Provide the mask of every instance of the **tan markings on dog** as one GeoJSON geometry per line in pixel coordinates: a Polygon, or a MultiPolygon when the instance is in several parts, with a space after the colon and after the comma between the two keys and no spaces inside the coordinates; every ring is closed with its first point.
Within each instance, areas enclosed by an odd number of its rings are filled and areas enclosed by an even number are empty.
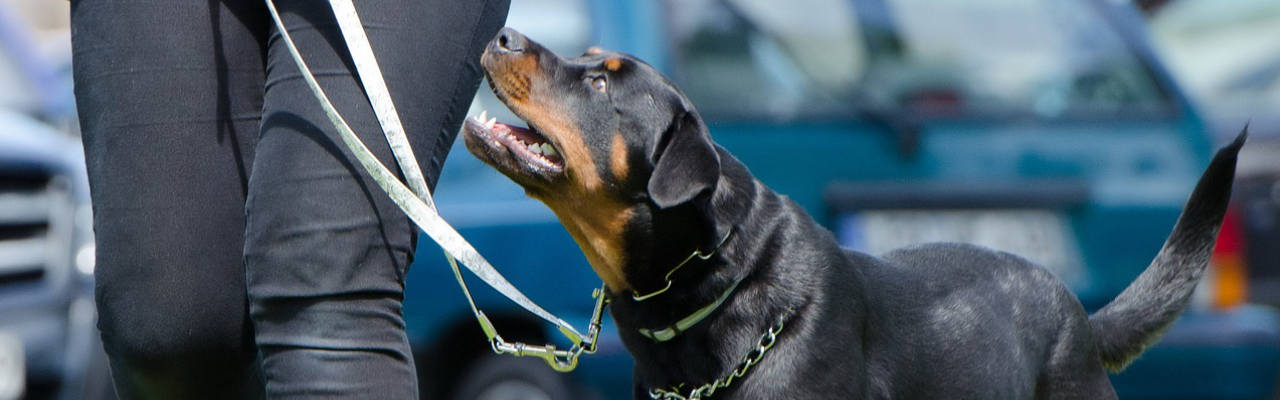
{"type": "Polygon", "coordinates": [[[607,70],[613,72],[617,72],[621,67],[622,61],[616,58],[611,58],[604,61],[604,65],[607,70]]]}
{"type": "Polygon", "coordinates": [[[487,67],[496,88],[504,94],[507,99],[507,105],[519,116],[552,141],[564,158],[566,173],[580,181],[587,189],[592,190],[600,187],[602,183],[596,168],[596,163],[575,123],[564,117],[570,114],[563,105],[556,101],[560,98],[554,94],[541,93],[552,89],[535,85],[539,82],[546,82],[550,80],[538,66],[534,57],[520,57],[487,67]],[[530,99],[533,95],[539,99],[530,99]]]}
{"type": "Polygon", "coordinates": [[[552,96],[538,96],[546,101],[528,101],[512,99],[508,105],[520,116],[553,142],[563,157],[566,174],[588,190],[596,190],[602,186],[602,180],[597,169],[597,164],[576,124],[566,119],[566,113],[559,104],[548,104],[549,99],[556,99],[552,96]]]}
{"type": "Polygon", "coordinates": [[[586,50],[586,54],[589,55],[598,55],[603,53],[605,49],[595,46],[593,46],[586,50]]]}
{"type": "Polygon", "coordinates": [[[527,86],[520,83],[521,81],[508,75],[509,76],[504,77],[502,81],[498,86],[502,89],[504,95],[513,100],[523,100],[527,98],[528,92],[527,86]]]}
{"type": "Polygon", "coordinates": [[[509,72],[504,74],[493,77],[496,86],[508,98],[512,100],[524,100],[528,97],[530,90],[530,81],[528,77],[518,72],[509,72]]]}
{"type": "MultiPolygon", "coordinates": [[[[596,162],[576,125],[564,118],[566,114],[558,109],[560,105],[530,100],[511,100],[508,105],[543,134],[554,142],[564,159],[567,182],[557,183],[557,190],[544,193],[529,191],[529,195],[547,204],[555,213],[582,250],[593,269],[609,287],[616,291],[629,290],[630,286],[625,279],[622,267],[625,261],[622,234],[633,213],[624,203],[606,193],[596,162]]],[[[540,99],[554,99],[554,97],[539,96],[540,99]]]]}
{"type": "Polygon", "coordinates": [[[592,268],[608,287],[615,291],[631,290],[631,285],[626,281],[622,266],[626,261],[622,234],[635,212],[619,200],[599,191],[589,191],[582,187],[569,183],[568,193],[557,193],[544,196],[532,193],[530,194],[547,204],[555,213],[582,250],[592,268]]]}
{"type": "Polygon", "coordinates": [[[627,146],[624,138],[621,133],[613,135],[613,141],[611,146],[610,163],[610,170],[615,180],[619,182],[626,181],[629,172],[627,160],[627,146]]]}
{"type": "Polygon", "coordinates": [[[607,285],[617,291],[631,289],[623,273],[625,258],[622,234],[634,213],[626,204],[605,191],[596,160],[591,153],[578,126],[566,116],[572,115],[553,89],[542,83],[551,81],[538,66],[534,57],[520,57],[510,61],[485,63],[495,87],[505,95],[508,107],[554,143],[563,158],[567,182],[557,183],[558,190],[546,192],[528,191],[529,195],[547,204],[556,214],[582,250],[595,271],[607,285]]]}
{"type": "Polygon", "coordinates": [[[531,89],[531,76],[537,74],[542,74],[535,57],[503,57],[495,58],[486,52],[481,59],[482,64],[490,73],[489,78],[503,95],[512,100],[523,100],[529,96],[531,89]]]}

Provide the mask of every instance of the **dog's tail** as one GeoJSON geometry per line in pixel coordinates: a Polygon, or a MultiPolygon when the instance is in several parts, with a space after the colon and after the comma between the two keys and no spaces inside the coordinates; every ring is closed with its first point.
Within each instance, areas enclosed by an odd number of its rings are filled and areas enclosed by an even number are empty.
{"type": "Polygon", "coordinates": [[[1208,263],[1219,229],[1227,208],[1235,172],[1237,155],[1247,136],[1247,126],[1235,140],[1216,154],[1193,191],[1170,236],[1154,260],[1136,280],[1111,302],[1090,316],[1089,320],[1098,342],[1104,367],[1117,372],[1124,368],[1158,338],[1177,318],[1186,307],[1192,294],[1208,263]]]}

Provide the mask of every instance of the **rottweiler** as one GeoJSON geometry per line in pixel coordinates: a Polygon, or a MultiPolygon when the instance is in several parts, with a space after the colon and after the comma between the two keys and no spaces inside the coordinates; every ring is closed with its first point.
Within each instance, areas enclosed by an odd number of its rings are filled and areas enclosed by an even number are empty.
{"type": "Polygon", "coordinates": [[[1228,202],[1237,153],[1246,135],[1219,151],[1194,190],[1168,241],[1150,266],[1117,299],[1091,315],[1059,280],[1045,269],[1015,255],[965,244],[925,244],[873,256],[844,249],[797,204],[760,183],[739,160],[714,142],[694,106],[673,83],[649,65],[629,55],[593,48],[576,58],[562,58],[508,27],[492,40],[480,60],[493,91],[529,127],[523,128],[480,118],[469,118],[462,130],[469,151],[510,178],[556,213],[607,287],[611,313],[634,360],[635,398],[804,399],[1115,399],[1105,371],[1121,369],[1158,338],[1182,312],[1206,265],[1228,202]]]}

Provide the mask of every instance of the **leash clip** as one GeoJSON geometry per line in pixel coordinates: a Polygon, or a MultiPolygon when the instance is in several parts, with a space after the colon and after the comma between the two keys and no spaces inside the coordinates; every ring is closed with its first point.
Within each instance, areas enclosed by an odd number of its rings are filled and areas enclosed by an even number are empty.
{"type": "MultiPolygon", "coordinates": [[[[569,372],[575,369],[582,354],[594,354],[597,350],[598,339],[601,331],[604,307],[608,302],[603,288],[593,290],[593,297],[596,301],[586,338],[562,327],[561,332],[574,343],[568,350],[559,350],[554,344],[538,345],[531,345],[519,342],[506,342],[497,332],[496,328],[483,312],[473,307],[481,327],[488,339],[493,350],[497,354],[508,354],[519,357],[526,356],[540,358],[553,369],[559,372],[569,372]]],[[[472,300],[469,291],[465,291],[465,283],[462,283],[468,300],[472,300]]],[[[460,272],[458,276],[461,284],[461,277],[460,272]]],[[[455,265],[454,270],[458,272],[455,265]]]]}

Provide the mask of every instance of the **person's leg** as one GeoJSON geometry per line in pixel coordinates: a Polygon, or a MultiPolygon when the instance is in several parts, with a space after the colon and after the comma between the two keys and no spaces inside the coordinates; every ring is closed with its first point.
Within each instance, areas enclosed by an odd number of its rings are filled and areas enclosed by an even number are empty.
{"type": "MultiPolygon", "coordinates": [[[[416,378],[401,313],[406,269],[411,260],[417,230],[343,147],[296,67],[278,33],[271,36],[263,121],[246,207],[248,219],[245,254],[251,314],[262,355],[268,395],[273,399],[416,399],[416,378]]],[[[394,0],[356,4],[414,149],[432,185],[482,76],[477,57],[505,19],[507,0],[473,1],[394,0]]],[[[383,163],[397,170],[381,130],[358,83],[343,40],[328,4],[305,1],[281,0],[276,3],[291,34],[313,72],[342,115],[383,163]]]]}
{"type": "Polygon", "coordinates": [[[72,3],[74,78],[92,194],[97,245],[96,286],[100,329],[120,399],[261,399],[264,386],[258,372],[251,325],[248,319],[243,261],[244,203],[260,118],[266,28],[265,9],[256,1],[230,6],[217,1],[144,2],[101,0],[77,0],[72,3]]]}

